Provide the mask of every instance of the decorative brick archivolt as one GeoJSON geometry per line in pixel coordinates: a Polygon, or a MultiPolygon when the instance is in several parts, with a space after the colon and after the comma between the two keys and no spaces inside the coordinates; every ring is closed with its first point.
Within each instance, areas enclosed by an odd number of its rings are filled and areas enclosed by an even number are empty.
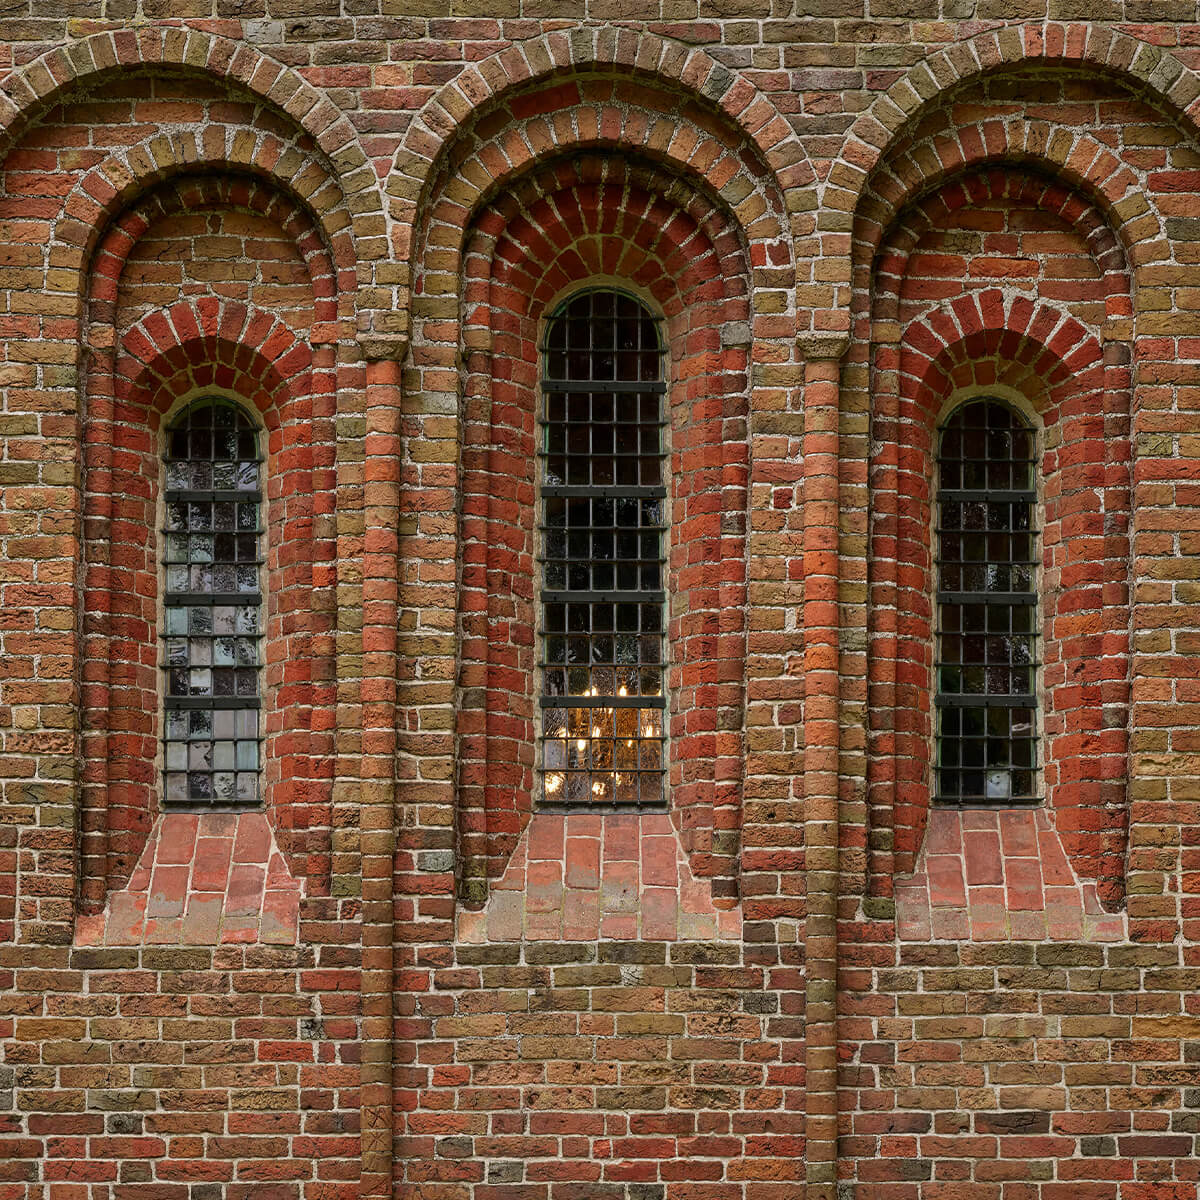
{"type": "MultiPolygon", "coordinates": [[[[246,174],[186,174],[175,175],[143,196],[106,227],[91,259],[88,304],[88,344],[95,350],[112,343],[101,340],[118,324],[119,288],[127,260],[137,244],[156,224],[184,213],[198,213],[213,210],[246,210],[272,222],[300,255],[305,265],[311,294],[303,334],[309,346],[337,340],[340,296],[338,278],[321,230],[308,209],[265,180],[246,174]]],[[[81,188],[89,193],[94,189],[86,179],[81,188]]],[[[341,280],[352,288],[353,279],[341,280]]],[[[342,245],[343,252],[353,249],[342,245]]]]}
{"type": "Polygon", "coordinates": [[[738,137],[728,141],[703,110],[651,85],[601,76],[569,81],[554,89],[510,100],[514,113],[493,114],[467,129],[441,169],[430,201],[419,222],[424,247],[415,274],[414,321],[420,321],[439,297],[446,312],[456,296],[463,228],[471,215],[525,172],[558,155],[606,148],[664,163],[692,186],[705,187],[730,211],[748,242],[756,247],[751,257],[753,304],[763,312],[792,313],[794,272],[783,192],[771,175],[757,174],[743,153],[747,148],[738,137]]]}
{"type": "Polygon", "coordinates": [[[208,296],[153,311],[122,332],[115,356],[96,354],[89,369],[85,451],[83,693],[83,902],[93,910],[130,875],[159,809],[155,762],[158,731],[158,494],[163,416],[187,399],[210,392],[236,397],[258,413],[265,429],[267,556],[266,688],[264,793],[269,817],[292,870],[317,895],[328,890],[330,868],[332,717],[335,557],[333,541],[335,371],[328,349],[315,354],[286,323],[250,305],[208,296]]]}
{"type": "MultiPolygon", "coordinates": [[[[1101,24],[1043,22],[994,28],[935,51],[884,92],[850,127],[843,150],[832,167],[822,191],[823,224],[831,231],[824,243],[828,257],[842,260],[829,296],[829,309],[840,314],[841,328],[849,329],[852,267],[859,255],[851,248],[851,234],[856,238],[868,186],[904,131],[916,128],[922,112],[942,102],[954,89],[1002,71],[1032,66],[1078,68],[1101,74],[1151,96],[1195,126],[1200,115],[1200,75],[1165,49],[1101,24]]],[[[1129,172],[1111,155],[1100,165],[1077,154],[1059,153],[1057,141],[1021,146],[1003,134],[1012,151],[1071,168],[1108,194],[1129,172]],[[1110,168],[1102,175],[1097,166],[1110,168]]],[[[1124,205],[1118,219],[1126,222],[1130,212],[1140,215],[1149,209],[1123,190],[1124,205]]],[[[922,164],[922,185],[927,187],[944,168],[935,157],[922,164]]],[[[987,123],[993,135],[1005,129],[1005,121],[987,123]]],[[[968,149],[962,163],[981,160],[968,149]]],[[[985,156],[1000,157],[996,148],[987,148],[985,156]]],[[[875,220],[880,236],[887,223],[875,220]]]]}
{"type": "MultiPolygon", "coordinates": [[[[905,540],[896,530],[924,505],[912,496],[889,509],[888,484],[879,489],[880,430],[904,414],[906,378],[895,372],[915,354],[981,352],[986,370],[1022,376],[1009,384],[1042,412],[1050,437],[1078,442],[1070,450],[1080,494],[1061,502],[1079,509],[1068,531],[1075,565],[1043,579],[1060,610],[1077,603],[1076,619],[1047,613],[1047,685],[1068,690],[1047,692],[1047,791],[1063,846],[1081,878],[1095,880],[1100,900],[1110,908],[1123,903],[1128,816],[1128,733],[1131,657],[1129,622],[1132,426],[1136,411],[1132,367],[1137,330],[1155,331],[1157,315],[1138,303],[1137,288],[1156,286],[1176,254],[1155,196],[1180,186],[1155,160],[1096,139],[1083,108],[1069,116],[1048,106],[1045,120],[991,98],[978,70],[964,85],[936,98],[892,142],[860,196],[852,246],[855,320],[872,347],[869,399],[865,376],[851,370],[842,401],[847,410],[871,409],[872,417],[872,651],[870,712],[876,725],[868,785],[872,821],[895,818],[896,828],[876,826],[869,890],[889,892],[891,872],[912,870],[921,841],[920,791],[881,764],[901,767],[917,743],[901,748],[907,716],[917,712],[898,701],[905,675],[926,677],[930,640],[908,641],[918,652],[905,666],[877,654],[879,634],[896,637],[895,620],[876,605],[912,584],[895,565],[928,555],[928,534],[905,540]],[[999,279],[915,278],[911,263],[931,229],[948,228],[955,212],[973,204],[1023,206],[1053,220],[1078,239],[1079,278],[999,279]],[[1040,383],[1012,359],[1011,316],[1030,304],[1041,309],[1041,330],[1019,320],[1037,345],[1064,338],[1065,321],[1076,317],[1094,340],[1089,378],[1056,383],[1057,395],[1038,399],[1040,383]],[[1089,600],[1071,590],[1088,569],[1104,577],[1089,600]],[[976,311],[995,333],[988,345],[967,336],[976,311]],[[1099,671],[1079,692],[1061,682],[1099,671]],[[1092,641],[1066,627],[1092,624],[1092,641]],[[885,703],[895,706],[895,728],[881,715],[885,703]],[[940,294],[941,309],[921,310],[940,294]],[[1060,647],[1051,627],[1064,631],[1060,647]],[[880,757],[881,736],[891,748],[880,757]]],[[[1128,121],[1172,125],[1139,98],[1122,95],[1128,121]]],[[[928,694],[916,722],[922,755],[932,743],[928,694]]],[[[975,386],[967,362],[955,360],[950,391],[975,386]]],[[[927,454],[938,414],[926,412],[920,454],[927,454]]],[[[930,613],[932,582],[926,577],[920,609],[930,613]]],[[[1045,532],[1055,532],[1048,499],[1045,532]]],[[[916,474],[933,469],[927,458],[916,474]]],[[[1047,455],[1047,480],[1055,470],[1047,455]]]]}
{"type": "MultiPolygon", "coordinates": [[[[854,226],[855,291],[866,288],[870,266],[886,237],[888,248],[903,253],[904,240],[893,228],[899,211],[915,197],[934,192],[952,177],[990,168],[1025,167],[1062,181],[1064,187],[1078,194],[1068,202],[1072,210],[1064,215],[1092,242],[1104,270],[1128,273],[1167,255],[1161,219],[1145,193],[1143,178],[1088,130],[1028,120],[1021,116],[986,118],[964,125],[956,124],[950,102],[941,111],[922,122],[916,135],[897,142],[863,194],[854,226]],[[1119,249],[1112,248],[1113,234],[1122,242],[1119,249]]],[[[935,219],[931,211],[925,210],[925,222],[935,219]]],[[[1121,334],[1127,339],[1132,332],[1126,327],[1121,334]]],[[[876,309],[879,318],[887,319],[882,310],[876,309]]],[[[1130,310],[1110,315],[1132,315],[1130,310]]]]}
{"type": "Polygon", "coordinates": [[[214,205],[250,208],[280,222],[308,264],[318,310],[313,315],[321,327],[310,330],[309,339],[330,342],[354,336],[355,246],[349,227],[346,201],[335,179],[293,144],[286,143],[271,130],[232,124],[177,134],[156,134],[119,155],[111,155],[78,179],[63,203],[62,215],[54,222],[49,258],[57,286],[70,293],[80,289],[85,273],[105,277],[106,263],[100,256],[102,236],[106,257],[120,256],[123,239],[139,235],[138,227],[172,211],[214,205]],[[200,176],[198,170],[220,174],[200,176]]]}
{"type": "MultiPolygon", "coordinates": [[[[795,350],[794,239],[786,185],[794,190],[808,168],[786,150],[770,114],[730,78],[728,104],[753,129],[753,134],[686,84],[727,77],[705,57],[656,49],[657,39],[647,39],[646,62],[665,56],[684,76],[647,75],[647,66],[611,57],[606,33],[595,43],[549,36],[545,72],[516,71],[509,53],[475,69],[486,96],[461,76],[426,111],[457,112],[457,121],[435,121],[439,134],[414,132],[389,183],[399,230],[415,223],[411,409],[431,414],[458,411],[460,392],[476,413],[463,428],[463,485],[471,495],[471,421],[492,429],[490,371],[477,367],[491,354],[495,376],[526,391],[522,437],[532,437],[537,338],[526,331],[519,340],[518,364],[496,355],[505,312],[537,325],[549,299],[596,279],[656,294],[676,340],[679,395],[697,396],[712,386],[743,391],[740,411],[725,411],[724,455],[743,455],[722,468],[730,476],[714,493],[739,530],[744,530],[744,492],[757,467],[745,467],[748,346],[768,379],[775,364],[781,381],[795,350]],[[571,155],[603,174],[621,155],[637,164],[628,185],[640,193],[627,226],[616,229],[621,188],[612,186],[602,214],[591,179],[572,178],[571,155]],[[512,223],[515,265],[479,237],[496,239],[512,223]],[[710,304],[693,255],[711,262],[716,299],[710,304]],[[766,164],[754,136],[771,149],[783,181],[766,164]],[[476,278],[487,279],[487,298],[476,308],[476,278]],[[557,191],[571,198],[560,215],[550,198],[557,191]],[[740,363],[723,379],[722,355],[740,363]],[[690,321],[694,345],[685,350],[682,332],[690,321]]],[[[734,779],[741,751],[706,753],[714,779],[690,781],[707,794],[679,824],[700,875],[726,877],[721,890],[729,896],[737,817],[729,782],[712,791],[716,778],[734,779]]],[[[436,497],[453,478],[441,464],[460,453],[454,428],[429,419],[423,426],[455,441],[443,451],[428,437],[412,449],[410,503],[418,513],[414,529],[436,527],[422,494],[436,497]]],[[[494,876],[528,816],[533,747],[529,728],[523,733],[517,802],[507,802],[511,825],[488,850],[486,830],[468,825],[469,858],[494,876]]],[[[744,589],[746,550],[725,535],[717,538],[718,559],[731,555],[724,582],[721,639],[742,640],[740,594],[731,606],[729,589],[744,589]]],[[[764,477],[783,481],[793,467],[763,463],[764,477]]],[[[464,661],[481,661],[472,648],[488,639],[465,638],[464,661]]],[[[740,666],[703,703],[742,679],[740,666]]],[[[533,571],[526,565],[523,603],[531,604],[533,571]]],[[[509,761],[470,750],[465,761],[509,761]]],[[[440,554],[427,536],[416,553],[440,554]]],[[[467,804],[463,813],[486,811],[481,799],[467,804]]],[[[691,734],[703,737],[706,726],[697,717],[691,734]]],[[[423,674],[442,676],[426,657],[423,674]]],[[[786,453],[786,438],[768,443],[786,453]]],[[[787,401],[764,399],[764,409],[787,401]]]]}
{"type": "MultiPolygon", "coordinates": [[[[17,143],[25,130],[74,87],[99,83],[140,68],[173,68],[199,74],[246,91],[280,111],[311,142],[307,150],[268,131],[248,140],[246,132],[211,125],[160,136],[131,149],[124,165],[111,164],[111,178],[96,176],[95,189],[83,194],[70,215],[80,224],[62,230],[64,247],[74,247],[75,256],[62,265],[82,273],[92,246],[108,217],[124,208],[150,180],[184,168],[232,166],[269,176],[304,200],[316,212],[339,272],[350,273],[342,291],[353,299],[373,282],[373,263],[388,252],[383,209],[375,174],[349,121],[338,108],[295,72],[248,45],[192,28],[149,26],[106,31],[57,47],[8,75],[0,84],[0,129],[8,146],[17,143]]],[[[362,332],[370,333],[375,317],[360,303],[362,332]]]]}
{"type": "Polygon", "coordinates": [[[891,831],[873,863],[872,889],[890,895],[890,876],[914,870],[929,804],[929,755],[932,742],[934,572],[932,547],[934,458],[937,423],[956,396],[984,393],[1019,396],[1036,412],[1043,428],[1042,617],[1044,787],[1062,844],[1080,876],[1096,880],[1101,901],[1115,907],[1123,898],[1129,701],[1129,364],[1123,355],[1106,354],[1095,334],[1059,308],[994,288],[960,296],[906,324],[899,345],[879,344],[875,352],[872,482],[870,702],[872,722],[868,800],[874,827],[891,831]]]}
{"type": "Polygon", "coordinates": [[[814,238],[813,169],[790,124],[754,86],[698,48],[689,48],[643,31],[600,26],[551,33],[513,45],[479,63],[469,65],[423,106],[396,155],[388,186],[396,258],[413,263],[413,279],[421,274],[424,249],[434,238],[430,230],[443,220],[460,220],[513,175],[572,143],[584,148],[608,145],[670,162],[685,176],[704,175],[746,229],[768,215],[787,249],[760,265],[807,270],[818,251],[814,238]]]}
{"type": "MultiPolygon", "coordinates": [[[[334,412],[336,400],[334,343],[339,337],[339,281],[333,257],[311,208],[260,178],[244,174],[180,174],[192,156],[164,151],[150,157],[168,177],[105,225],[89,261],[87,343],[91,350],[85,382],[84,625],[85,693],[81,895],[92,910],[128,878],[158,810],[154,765],[158,708],[156,671],[129,673],[121,663],[157,660],[157,542],[154,531],[162,415],[182,400],[210,390],[236,397],[262,415],[267,463],[268,587],[266,683],[274,706],[267,712],[264,792],[281,847],[294,871],[316,896],[328,892],[330,875],[334,566],[334,412]],[[146,311],[121,292],[131,255],[148,233],[166,231],[162,252],[180,254],[198,215],[211,235],[220,235],[243,211],[259,216],[302,261],[306,284],[283,319],[254,304],[208,294],[146,311]],[[113,570],[113,554],[132,558],[133,584],[113,570]],[[145,609],[145,620],[114,619],[125,609],[145,609]]],[[[121,195],[102,186],[112,158],[78,182],[65,224],[104,215],[81,211],[81,201],[118,203],[121,195]]],[[[209,252],[202,233],[186,256],[199,261],[209,252]]],[[[354,253],[344,228],[340,253],[354,253]]],[[[243,138],[242,154],[262,142],[243,138]]],[[[217,243],[229,254],[229,236],[217,243]]]]}
{"type": "MultiPolygon", "coordinates": [[[[891,222],[885,241],[875,251],[871,293],[873,339],[878,343],[898,337],[906,311],[919,307],[923,299],[911,294],[910,261],[926,234],[948,225],[966,207],[1002,202],[1033,208],[1065,223],[1082,239],[1099,276],[1099,288],[1091,280],[1065,281],[1060,289],[1064,300],[1087,300],[1103,306],[1096,323],[1104,325],[1109,338],[1128,339],[1133,306],[1131,272],[1125,249],[1100,209],[1072,187],[1040,171],[1006,163],[1003,169],[989,160],[981,169],[960,172],[952,184],[928,192],[891,222]]],[[[948,288],[955,282],[947,278],[942,286],[948,288]]]]}

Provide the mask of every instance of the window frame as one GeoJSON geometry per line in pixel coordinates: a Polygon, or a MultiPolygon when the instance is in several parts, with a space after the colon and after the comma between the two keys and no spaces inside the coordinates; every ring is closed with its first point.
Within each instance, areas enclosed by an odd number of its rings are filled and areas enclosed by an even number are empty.
{"type": "MultiPolygon", "coordinates": [[[[1042,546],[1044,515],[1042,500],[1042,425],[1021,396],[1012,394],[1007,388],[992,386],[957,395],[943,410],[934,427],[932,530],[933,668],[932,706],[934,710],[931,803],[939,807],[960,808],[1034,807],[1045,802],[1045,773],[1044,612],[1042,546]],[[1028,519],[1030,586],[1028,590],[951,589],[943,587],[945,518],[943,505],[948,491],[960,502],[1025,503],[1028,519]],[[1028,632],[1019,631],[1029,642],[1029,691],[983,692],[972,705],[973,693],[943,691],[943,668],[984,665],[947,662],[944,651],[945,609],[954,604],[962,613],[974,595],[985,608],[1029,609],[1028,632]],[[1029,459],[1003,461],[1029,463],[1029,488],[992,487],[947,489],[943,484],[944,440],[952,422],[970,406],[987,404],[1002,407],[1029,437],[1029,459]],[[943,764],[946,737],[967,738],[966,732],[948,735],[943,730],[943,714],[956,709],[960,715],[972,708],[1029,709],[1031,754],[1028,768],[1013,764],[1011,725],[1009,735],[1007,795],[987,795],[990,763],[983,762],[984,787],[978,795],[962,791],[950,792],[943,788],[943,771],[967,772],[961,763],[943,764]],[[1029,794],[1013,794],[1012,775],[1027,768],[1030,780],[1029,794]]],[[[1015,559],[994,560],[988,552],[980,561],[987,566],[1013,564],[1015,559]]],[[[984,529],[983,538],[993,531],[1012,535],[1012,527],[1001,530],[984,529]]],[[[994,736],[985,732],[985,742],[994,736]]]]}
{"type": "MultiPolygon", "coordinates": [[[[537,481],[534,510],[535,564],[536,719],[535,724],[537,785],[533,796],[536,809],[563,812],[660,811],[667,806],[669,779],[669,704],[667,699],[669,559],[671,488],[670,484],[668,346],[664,319],[646,300],[625,288],[602,283],[575,289],[548,307],[538,342],[538,375],[536,431],[537,481]],[[616,604],[658,605],[658,695],[620,695],[614,678],[614,695],[548,692],[547,676],[557,666],[548,662],[547,639],[554,631],[548,629],[547,604],[579,604],[572,594],[589,604],[613,602],[616,637],[616,604]],[[598,499],[656,500],[660,507],[656,588],[621,589],[616,586],[593,591],[572,589],[564,578],[564,588],[547,587],[550,525],[547,500],[598,499]],[[548,406],[551,395],[655,395],[659,484],[621,485],[614,480],[608,484],[548,483],[550,426],[548,406]],[[579,711],[604,709],[613,718],[614,750],[619,739],[617,709],[656,711],[658,730],[639,734],[639,744],[657,741],[657,768],[638,768],[638,775],[657,775],[657,796],[644,799],[638,786],[632,799],[595,794],[597,767],[585,768],[593,782],[592,795],[571,799],[567,793],[567,764],[548,766],[547,720],[553,710],[579,711]],[[635,304],[641,321],[653,331],[658,370],[654,380],[617,380],[585,379],[550,374],[551,337],[556,323],[568,319],[572,306],[601,295],[635,304]],[[553,772],[563,775],[562,795],[548,794],[547,779],[553,772]]],[[[620,780],[620,771],[613,760],[614,794],[620,780]]],[[[561,561],[567,570],[577,562],[568,554],[561,561]]],[[[589,621],[588,642],[598,631],[589,621]]],[[[590,556],[585,560],[591,567],[603,561],[590,556]]],[[[602,451],[588,450],[589,462],[602,451]]],[[[594,728],[588,739],[599,737],[594,728]]],[[[614,536],[619,528],[614,517],[614,536]]]]}
{"type": "MultiPolygon", "coordinates": [[[[163,811],[218,811],[263,809],[265,801],[265,650],[268,639],[267,618],[268,517],[267,460],[264,448],[265,429],[254,411],[239,400],[209,388],[178,402],[163,420],[159,458],[161,476],[157,528],[161,543],[157,554],[159,581],[157,652],[160,712],[158,782],[160,802],[163,811]],[[254,560],[256,587],[255,592],[208,593],[170,588],[170,535],[197,532],[186,525],[182,530],[170,528],[168,506],[174,502],[239,502],[252,495],[257,509],[254,560]],[[168,660],[170,639],[194,636],[171,628],[170,610],[220,607],[216,598],[225,598],[224,608],[255,608],[257,632],[229,634],[235,639],[252,638],[255,644],[254,694],[217,695],[180,697],[171,693],[170,674],[173,664],[168,660]],[[254,774],[253,798],[237,794],[236,785],[232,796],[192,796],[172,799],[167,774],[179,772],[170,765],[169,747],[182,740],[168,736],[172,711],[256,712],[255,731],[253,738],[239,728],[231,738],[218,738],[214,726],[212,742],[233,740],[236,749],[239,742],[255,743],[255,764],[251,769],[232,767],[232,774],[254,774]],[[254,459],[239,455],[234,464],[255,462],[257,482],[255,488],[205,489],[171,487],[170,464],[186,461],[172,456],[171,440],[193,412],[205,407],[231,409],[241,421],[237,432],[253,434],[254,459]]],[[[221,770],[214,762],[207,770],[211,777],[221,770]]],[[[187,737],[185,745],[206,739],[187,737]]],[[[183,774],[191,774],[190,761],[183,774]]]]}

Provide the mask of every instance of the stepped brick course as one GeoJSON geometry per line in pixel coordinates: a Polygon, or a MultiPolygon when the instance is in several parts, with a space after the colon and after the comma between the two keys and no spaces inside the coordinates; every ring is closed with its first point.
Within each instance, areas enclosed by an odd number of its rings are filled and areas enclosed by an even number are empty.
{"type": "Polygon", "coordinates": [[[1197,1200],[1200,1166],[1200,6],[1192,0],[412,0],[11,0],[0,5],[0,1200],[1197,1200]],[[631,290],[663,322],[668,416],[667,797],[663,810],[553,812],[538,802],[539,350],[546,319],[562,299],[593,285],[631,290]],[[958,402],[987,394],[1017,407],[1037,433],[1040,804],[953,810],[934,803],[937,429],[958,402]],[[183,404],[211,393],[239,402],[260,428],[264,484],[263,806],[252,811],[170,811],[161,804],[162,430],[183,404]]]}

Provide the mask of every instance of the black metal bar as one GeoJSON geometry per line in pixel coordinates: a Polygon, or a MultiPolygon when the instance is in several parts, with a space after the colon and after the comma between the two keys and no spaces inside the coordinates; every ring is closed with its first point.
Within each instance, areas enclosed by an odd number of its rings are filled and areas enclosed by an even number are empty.
{"type": "Polygon", "coordinates": [[[943,504],[1035,504],[1039,493],[1026,491],[1016,492],[1005,491],[1002,487],[988,488],[984,491],[963,491],[948,487],[936,494],[943,504]]]}
{"type": "Polygon", "coordinates": [[[540,706],[544,708],[666,708],[666,700],[665,696],[598,696],[576,695],[559,696],[541,695],[540,706]]]}
{"type": "MultiPolygon", "coordinates": [[[[1036,500],[1036,490],[1028,488],[948,488],[939,494],[943,497],[955,500],[968,500],[994,498],[998,500],[1015,499],[1030,501],[1036,500]]],[[[938,466],[947,465],[975,464],[991,465],[998,460],[967,458],[937,458],[938,466]]],[[[1008,464],[1027,465],[1032,466],[1036,465],[1036,460],[1015,459],[1017,460],[1000,460],[1008,464]]]]}
{"type": "Polygon", "coordinates": [[[585,807],[589,814],[599,814],[617,812],[627,812],[634,809],[649,810],[660,810],[666,807],[665,797],[658,800],[636,800],[622,801],[610,799],[599,802],[592,800],[538,800],[538,810],[553,813],[577,812],[585,807]]]}
{"type": "Polygon", "coordinates": [[[1015,805],[1032,805],[1041,803],[1041,797],[1036,795],[1024,795],[1012,796],[1001,799],[990,799],[984,796],[970,794],[960,795],[936,793],[932,799],[932,804],[958,808],[1001,809],[1015,805]]]}
{"type": "MultiPolygon", "coordinates": [[[[239,808],[243,810],[256,809],[262,809],[262,800],[248,801],[235,798],[225,798],[213,797],[202,800],[192,800],[174,801],[167,799],[164,795],[163,804],[173,812],[189,812],[202,813],[210,811],[215,808],[239,808]]],[[[212,774],[211,770],[204,773],[212,774]]]]}
{"type": "MultiPolygon", "coordinates": [[[[250,491],[224,490],[187,490],[165,489],[165,499],[169,501],[192,503],[217,502],[244,502],[261,503],[262,498],[261,490],[250,491]]],[[[210,532],[208,531],[190,530],[187,532],[210,532]]],[[[238,532],[252,532],[247,530],[239,530],[238,532]]]]}
{"type": "MultiPolygon", "coordinates": [[[[963,568],[992,566],[1015,567],[1030,567],[1035,568],[1041,564],[1041,559],[1024,559],[1008,558],[1001,560],[980,560],[950,559],[938,557],[934,561],[937,566],[946,565],[963,568]]],[[[976,535],[985,537],[990,534],[1008,536],[1028,536],[1027,531],[991,530],[984,531],[968,530],[939,530],[939,532],[948,532],[954,535],[971,536],[976,535]]]]}
{"type": "Polygon", "coordinates": [[[949,693],[939,692],[935,699],[935,706],[942,707],[969,708],[974,707],[985,708],[994,707],[1037,708],[1037,696],[1032,694],[1009,694],[949,693]]]}
{"type": "Polygon", "coordinates": [[[223,457],[196,458],[188,457],[175,457],[168,452],[163,461],[168,464],[190,464],[194,462],[225,463],[233,462],[238,464],[247,463],[263,464],[267,460],[263,457],[238,457],[234,459],[223,457]]]}
{"type": "MultiPolygon", "coordinates": [[[[545,380],[542,384],[543,394],[581,394],[604,393],[663,394],[668,388],[664,382],[640,381],[580,380],[545,380]]],[[[654,353],[664,353],[661,351],[650,351],[654,353]]]]}
{"type": "MultiPolygon", "coordinates": [[[[165,527],[160,527],[159,532],[163,535],[169,535],[185,537],[195,534],[207,536],[226,535],[233,535],[260,536],[266,532],[264,527],[233,529],[173,529],[165,527]]],[[[181,561],[169,565],[207,565],[185,563],[181,561]]],[[[259,563],[265,562],[265,559],[257,559],[259,563]]]]}
{"type": "MultiPolygon", "coordinates": [[[[996,592],[992,593],[978,592],[937,592],[937,600],[938,604],[962,605],[966,606],[975,604],[1015,606],[1022,605],[1034,605],[1038,602],[1036,593],[1018,592],[996,592]]],[[[1023,636],[1036,636],[1033,632],[1023,636]]]]}
{"type": "MultiPolygon", "coordinates": [[[[559,591],[542,591],[543,603],[665,603],[666,597],[665,591],[578,591],[563,590],[559,591]]],[[[639,631],[625,630],[627,631],[604,631],[615,633],[619,632],[634,633],[639,631]]],[[[568,634],[572,631],[562,631],[568,634]]]]}
{"type": "MultiPolygon", "coordinates": [[[[603,485],[543,485],[542,492],[544,498],[616,499],[621,498],[644,499],[665,499],[667,495],[667,488],[657,485],[637,486],[603,485]]],[[[650,457],[645,454],[632,457],[650,457]]],[[[543,529],[550,527],[542,525],[543,529]]]]}
{"type": "MultiPolygon", "coordinates": [[[[164,604],[169,607],[210,606],[239,606],[243,607],[262,606],[262,593],[181,593],[175,592],[166,594],[164,604]]],[[[243,636],[257,636],[248,634],[243,636]]]]}
{"type": "MultiPolygon", "coordinates": [[[[164,709],[177,711],[206,709],[211,711],[226,710],[261,709],[262,701],[260,697],[198,696],[165,696],[164,701],[164,709]]],[[[243,737],[235,740],[248,740],[243,737]]]]}

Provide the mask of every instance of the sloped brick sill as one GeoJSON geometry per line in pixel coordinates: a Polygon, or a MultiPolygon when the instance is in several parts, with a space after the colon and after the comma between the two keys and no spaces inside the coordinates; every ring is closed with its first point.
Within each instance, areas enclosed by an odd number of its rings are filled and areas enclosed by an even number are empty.
{"type": "Polygon", "coordinates": [[[291,876],[263,812],[171,813],[160,816],[126,888],[112,894],[103,913],[78,917],[75,943],[82,946],[185,945],[215,945],[229,943],[296,944],[302,884],[291,876]]]}
{"type": "Polygon", "coordinates": [[[485,907],[477,912],[459,910],[458,940],[469,943],[529,940],[577,941],[610,940],[709,940],[741,938],[741,912],[715,908],[710,883],[694,877],[669,817],[665,814],[536,814],[532,817],[502,878],[493,884],[485,907]]]}
{"type": "Polygon", "coordinates": [[[1102,911],[1093,882],[1077,878],[1046,809],[996,810],[935,809],[930,813],[924,845],[916,873],[895,883],[898,937],[903,941],[958,940],[987,941],[1117,941],[1126,937],[1124,916],[1102,911]]]}

